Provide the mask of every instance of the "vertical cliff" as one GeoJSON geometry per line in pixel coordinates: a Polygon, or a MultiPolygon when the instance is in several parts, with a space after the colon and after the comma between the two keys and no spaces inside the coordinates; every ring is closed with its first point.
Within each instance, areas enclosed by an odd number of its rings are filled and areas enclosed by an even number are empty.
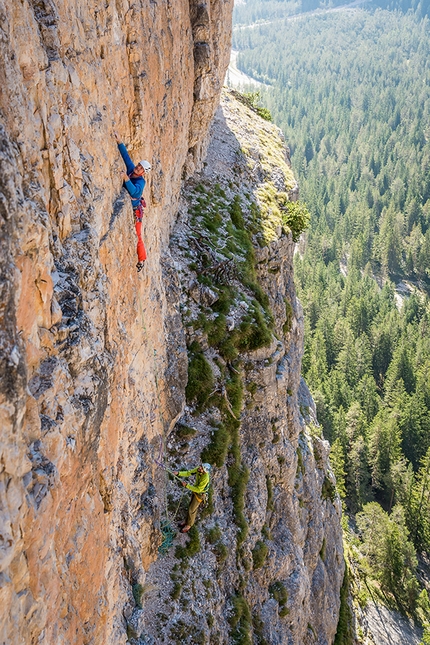
{"type": "MultiPolygon", "coordinates": [[[[293,643],[297,645],[333,643],[339,611],[339,590],[344,576],[339,502],[328,463],[328,444],[320,437],[313,401],[300,375],[303,346],[303,312],[295,294],[292,264],[297,221],[288,218],[288,204],[297,200],[297,186],[291,171],[287,150],[280,131],[236,99],[235,93],[226,91],[212,127],[209,149],[203,169],[183,186],[178,219],[171,238],[171,255],[181,284],[179,298],[190,358],[185,412],[168,438],[164,457],[171,470],[190,468],[202,459],[214,463],[213,484],[208,506],[201,512],[201,520],[186,536],[179,534],[169,552],[149,567],[142,611],[143,643],[293,643]]],[[[169,521],[184,519],[187,508],[181,487],[169,477],[165,483],[169,521]]]]}
{"type": "Polygon", "coordinates": [[[300,376],[303,326],[300,306],[295,297],[292,268],[294,221],[288,216],[288,205],[298,194],[280,133],[227,93],[208,138],[208,129],[217,106],[228,61],[232,0],[156,2],[130,5],[127,1],[74,3],[34,0],[8,5],[0,0],[0,131],[1,298],[0,319],[0,603],[2,608],[0,642],[11,644],[207,642],[331,643],[335,632],[343,568],[338,504],[327,460],[328,446],[319,438],[312,401],[300,376]],[[179,535],[165,557],[159,557],[161,519],[182,517],[186,500],[158,464],[191,466],[202,455],[214,464],[211,503],[189,537],[179,535]],[[121,189],[122,165],[113,136],[114,128],[126,142],[133,159],[148,158],[153,168],[144,194],[148,205],[143,235],[149,256],[143,274],[136,274],[135,237],[130,200],[121,189]]]}
{"type": "Polygon", "coordinates": [[[124,605],[132,595],[131,569],[139,582],[158,547],[157,499],[151,484],[153,464],[148,455],[149,442],[169,427],[181,410],[187,366],[184,338],[174,303],[168,301],[176,279],[166,280],[163,260],[177,208],[181,178],[201,163],[207,129],[218,101],[229,53],[232,0],[132,3],[126,2],[27,0],[21,3],[0,3],[0,165],[1,253],[0,366],[0,604],[2,608],[0,643],[125,643],[124,605]],[[148,205],[144,234],[149,257],[143,278],[135,273],[135,237],[129,200],[121,191],[122,166],[113,136],[113,128],[123,137],[133,158],[150,158],[153,168],[145,194],[148,205]],[[174,352],[167,355],[169,335],[175,334],[174,352]]]}

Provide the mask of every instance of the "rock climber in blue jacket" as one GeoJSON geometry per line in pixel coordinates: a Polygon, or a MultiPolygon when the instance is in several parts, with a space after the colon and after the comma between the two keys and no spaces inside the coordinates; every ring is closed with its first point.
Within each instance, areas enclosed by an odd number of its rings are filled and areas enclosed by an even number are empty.
{"type": "Polygon", "coordinates": [[[146,205],[142,195],[144,189],[146,184],[145,178],[145,174],[151,170],[151,164],[146,160],[142,160],[135,166],[130,157],[124,143],[123,144],[115,131],[115,136],[121,156],[126,166],[126,173],[122,173],[123,184],[130,196],[135,219],[135,227],[138,240],[137,245],[137,250],[138,262],[136,266],[139,273],[142,269],[147,256],[144,244],[141,236],[142,220],[144,212],[143,209],[146,205]]]}

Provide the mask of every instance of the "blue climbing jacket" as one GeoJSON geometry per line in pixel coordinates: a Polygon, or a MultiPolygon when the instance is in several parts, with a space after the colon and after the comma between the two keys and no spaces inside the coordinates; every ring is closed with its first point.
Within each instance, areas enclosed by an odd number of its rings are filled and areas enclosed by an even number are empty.
{"type": "MultiPolygon", "coordinates": [[[[143,177],[130,177],[129,180],[124,182],[124,186],[130,195],[133,211],[139,207],[140,201],[146,182],[143,177]]],[[[127,173],[129,175],[133,172],[135,165],[132,161],[124,144],[119,142],[118,148],[125,164],[127,173]]]]}

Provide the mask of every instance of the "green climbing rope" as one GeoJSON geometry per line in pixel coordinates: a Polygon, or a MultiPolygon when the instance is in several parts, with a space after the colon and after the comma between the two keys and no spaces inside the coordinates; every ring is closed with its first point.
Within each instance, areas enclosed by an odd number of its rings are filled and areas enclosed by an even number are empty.
{"type": "Polygon", "coordinates": [[[160,525],[160,529],[162,534],[162,542],[157,551],[162,555],[166,555],[169,549],[172,545],[174,539],[176,535],[176,531],[172,527],[171,522],[167,519],[163,519],[160,525]]]}

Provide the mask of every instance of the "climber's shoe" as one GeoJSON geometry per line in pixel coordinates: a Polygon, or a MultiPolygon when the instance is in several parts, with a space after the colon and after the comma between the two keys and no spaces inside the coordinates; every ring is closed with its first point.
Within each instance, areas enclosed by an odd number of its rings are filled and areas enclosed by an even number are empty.
{"type": "Polygon", "coordinates": [[[182,529],[181,532],[183,533],[187,533],[190,529],[191,527],[189,525],[185,525],[182,529]]]}
{"type": "Polygon", "coordinates": [[[137,271],[139,272],[143,269],[144,265],[144,262],[139,261],[136,265],[137,271]]]}

